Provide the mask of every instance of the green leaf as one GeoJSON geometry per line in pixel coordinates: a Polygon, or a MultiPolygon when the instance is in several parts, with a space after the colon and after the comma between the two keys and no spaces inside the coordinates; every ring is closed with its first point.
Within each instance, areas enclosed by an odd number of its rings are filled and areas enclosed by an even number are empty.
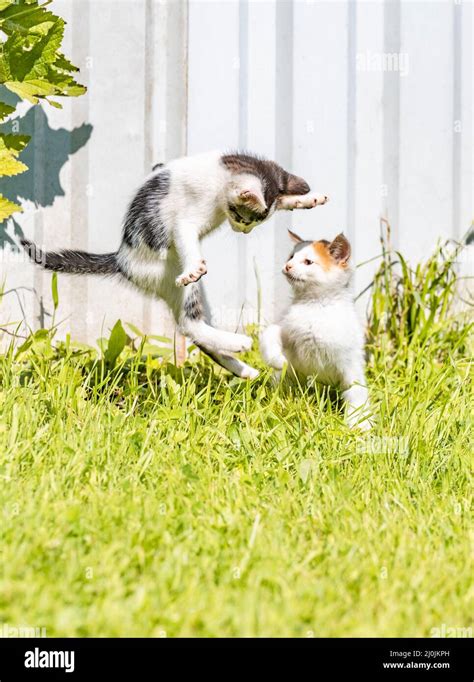
{"type": "Polygon", "coordinates": [[[126,325],[132,332],[134,334],[138,337],[142,337],[146,335],[145,334],[139,330],[136,326],[131,323],[128,323],[127,321],[126,325]]]}
{"type": "Polygon", "coordinates": [[[112,330],[105,353],[105,362],[111,367],[115,366],[116,361],[126,344],[127,336],[120,320],[118,320],[112,330]]]}
{"type": "MultiPolygon", "coordinates": [[[[0,30],[8,36],[6,41],[0,44],[0,82],[21,98],[36,104],[40,98],[45,98],[53,95],[62,96],[78,96],[84,94],[86,88],[75,81],[72,74],[79,70],[64,55],[60,50],[64,34],[65,21],[44,8],[47,2],[40,6],[36,0],[30,2],[19,2],[0,5],[0,30]]],[[[52,101],[51,106],[61,107],[59,103],[52,101]]]]}
{"type": "Polygon", "coordinates": [[[165,348],[167,347],[152,345],[154,344],[145,343],[141,349],[145,356],[153,356],[166,358],[167,357],[171,357],[173,350],[170,348],[165,348]]]}
{"type": "Polygon", "coordinates": [[[38,97],[42,97],[55,94],[55,87],[48,83],[44,83],[38,79],[33,81],[6,81],[5,86],[20,97],[34,104],[38,103],[38,97]]]}
{"type": "Polygon", "coordinates": [[[2,222],[11,216],[14,212],[22,212],[22,207],[14,202],[11,201],[0,194],[0,222],[2,222]]]}
{"type": "Polygon", "coordinates": [[[0,121],[2,121],[8,116],[15,111],[15,107],[2,102],[0,102],[0,121]]]}
{"type": "Polygon", "coordinates": [[[14,176],[23,173],[29,168],[7,151],[0,149],[0,176],[14,176]]]}
{"type": "Polygon", "coordinates": [[[58,291],[57,272],[53,272],[52,276],[51,285],[52,295],[54,308],[55,310],[58,308],[59,300],[58,291]]]}
{"type": "Polygon", "coordinates": [[[0,9],[0,26],[1,30],[9,35],[16,33],[24,36],[30,32],[44,32],[44,29],[38,28],[45,24],[54,24],[59,18],[51,12],[44,9],[46,5],[50,4],[51,0],[46,1],[42,6],[38,6],[37,0],[33,3],[29,3],[29,7],[25,6],[25,3],[18,2],[10,3],[8,7],[0,9]]]}
{"type": "Polygon", "coordinates": [[[45,101],[48,102],[49,105],[57,109],[61,109],[64,107],[60,103],[50,99],[46,98],[45,97],[45,101]]]}
{"type": "Polygon", "coordinates": [[[79,68],[73,65],[63,54],[58,52],[56,61],[55,62],[55,67],[65,72],[78,72],[79,68]]]}
{"type": "Polygon", "coordinates": [[[33,343],[33,337],[30,336],[24,343],[20,345],[16,353],[16,358],[31,347],[33,343]]]}
{"type": "Polygon", "coordinates": [[[16,158],[21,150],[25,147],[29,139],[29,136],[17,135],[6,135],[0,133],[0,176],[13,176],[22,173],[28,169],[28,167],[16,158]]]}
{"type": "Polygon", "coordinates": [[[150,339],[155,340],[162,343],[169,344],[171,343],[171,339],[167,337],[158,335],[147,335],[147,338],[150,339]]]}
{"type": "Polygon", "coordinates": [[[0,136],[4,143],[7,149],[14,153],[20,153],[26,146],[31,139],[29,135],[11,134],[0,134],[0,136]]]}

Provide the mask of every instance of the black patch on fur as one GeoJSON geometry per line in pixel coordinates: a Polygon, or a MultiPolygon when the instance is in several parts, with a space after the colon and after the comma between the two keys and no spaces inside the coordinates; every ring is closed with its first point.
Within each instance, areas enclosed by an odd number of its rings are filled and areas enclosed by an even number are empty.
{"type": "Polygon", "coordinates": [[[186,317],[191,320],[198,320],[203,318],[204,316],[203,306],[199,289],[199,285],[196,286],[192,285],[188,285],[184,301],[183,310],[186,317]],[[192,287],[190,291],[189,287],[192,287]]]}
{"type": "Polygon", "coordinates": [[[83,251],[67,250],[63,250],[59,252],[44,252],[33,243],[26,239],[22,239],[21,243],[31,260],[48,270],[72,274],[88,274],[111,275],[118,274],[120,271],[117,264],[115,253],[98,254],[88,253],[83,251]]]}
{"type": "Polygon", "coordinates": [[[162,171],[148,179],[140,188],[129,206],[124,222],[123,233],[123,240],[130,248],[135,248],[144,243],[151,249],[157,251],[168,248],[170,244],[168,232],[160,216],[160,202],[169,192],[171,174],[170,171],[162,171]]]}
{"type": "MultiPolygon", "coordinates": [[[[269,209],[280,195],[301,194],[307,194],[310,190],[309,185],[302,179],[289,173],[275,162],[247,153],[241,153],[237,152],[228,154],[222,156],[221,161],[227,169],[236,174],[245,173],[253,174],[261,180],[262,184],[265,201],[269,209]]],[[[260,213],[257,219],[262,220],[263,216],[260,213]]]]}
{"type": "MultiPolygon", "coordinates": [[[[225,369],[230,372],[229,368],[222,363],[221,358],[229,358],[233,357],[223,353],[218,354],[194,341],[194,344],[197,348],[211,359],[217,364],[225,369]]],[[[235,376],[239,376],[239,375],[232,372],[235,376]]]]}
{"type": "MultiPolygon", "coordinates": [[[[313,241],[302,241],[297,244],[296,244],[291,253],[290,258],[291,258],[299,251],[303,248],[304,248],[314,243],[313,241]]],[[[322,239],[317,241],[319,242],[317,243],[321,243],[327,246],[331,243],[328,240],[322,239]]]]}

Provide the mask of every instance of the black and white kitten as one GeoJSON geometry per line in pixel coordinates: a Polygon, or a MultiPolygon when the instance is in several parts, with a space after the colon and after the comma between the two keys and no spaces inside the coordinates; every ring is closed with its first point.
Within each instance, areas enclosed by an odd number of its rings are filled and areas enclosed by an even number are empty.
{"type": "Polygon", "coordinates": [[[200,239],[228,220],[234,231],[248,233],[279,209],[311,208],[328,200],[326,196],[312,193],[304,180],[287,172],[277,164],[250,154],[211,152],[174,160],[164,165],[158,165],[146,179],[131,202],[125,217],[121,245],[116,253],[94,254],[71,250],[43,253],[30,241],[22,239],[22,244],[33,260],[49,270],[75,274],[119,275],[147,294],[164,299],[171,309],[181,332],[226,369],[243,378],[253,378],[258,372],[225,352],[248,351],[252,342],[248,336],[215,329],[206,322],[206,304],[198,281],[207,271],[200,247],[200,239]]]}

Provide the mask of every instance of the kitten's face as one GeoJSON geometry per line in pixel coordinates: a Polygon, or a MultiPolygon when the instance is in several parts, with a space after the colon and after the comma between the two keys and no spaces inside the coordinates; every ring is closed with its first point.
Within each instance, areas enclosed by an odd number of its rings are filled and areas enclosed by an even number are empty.
{"type": "Polygon", "coordinates": [[[227,190],[225,211],[228,220],[233,230],[239,232],[248,233],[258,225],[271,216],[275,209],[275,204],[268,206],[264,196],[264,191],[261,180],[255,176],[248,174],[240,174],[233,177],[231,182],[227,190]]]}
{"type": "Polygon", "coordinates": [[[350,279],[352,273],[349,263],[351,248],[349,243],[343,234],[339,234],[331,243],[325,240],[311,242],[303,240],[291,232],[289,233],[296,245],[289,259],[283,267],[283,272],[294,289],[300,291],[315,289],[319,291],[329,290],[333,291],[346,286],[350,279]]]}
{"type": "Polygon", "coordinates": [[[260,159],[244,154],[223,155],[222,161],[226,168],[231,171],[231,178],[226,191],[224,210],[231,226],[234,231],[248,233],[258,225],[270,217],[276,209],[279,197],[286,195],[297,195],[306,194],[310,189],[308,184],[302,179],[290,174],[274,162],[260,159]]]}

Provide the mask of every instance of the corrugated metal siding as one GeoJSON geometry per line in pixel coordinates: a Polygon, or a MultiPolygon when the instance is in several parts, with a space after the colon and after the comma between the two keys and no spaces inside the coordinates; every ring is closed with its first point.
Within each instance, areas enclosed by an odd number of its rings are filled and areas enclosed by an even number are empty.
{"type": "MultiPolygon", "coordinates": [[[[28,120],[35,134],[24,195],[33,198],[17,221],[26,234],[50,248],[61,246],[108,252],[119,245],[122,218],[130,198],[153,163],[214,148],[247,148],[265,154],[307,179],[315,190],[330,194],[330,204],[312,211],[281,214],[247,237],[223,228],[204,243],[209,270],[205,283],[217,325],[230,328],[257,318],[259,288],[264,321],[275,317],[287,298],[287,287],[279,271],[290,246],[285,229],[291,227],[306,237],[331,237],[343,229],[351,238],[357,263],[378,255],[380,217],[390,220],[395,245],[414,260],[423,257],[440,237],[461,237],[472,221],[472,3],[462,2],[366,2],[294,0],[166,0],[56,0],[55,9],[68,20],[65,51],[81,69],[81,77],[90,90],[86,96],[64,103],[64,110],[37,110],[28,120]]],[[[118,317],[150,332],[172,335],[174,326],[163,304],[145,298],[120,283],[90,278],[75,279],[60,276],[60,335],[70,331],[75,339],[92,342],[108,330],[118,317]]],[[[50,275],[14,260],[6,246],[2,266],[8,286],[19,290],[2,301],[1,322],[25,319],[31,327],[47,323],[51,312],[50,275]]],[[[356,278],[359,291],[370,281],[374,264],[361,267],[356,278]]]]}

